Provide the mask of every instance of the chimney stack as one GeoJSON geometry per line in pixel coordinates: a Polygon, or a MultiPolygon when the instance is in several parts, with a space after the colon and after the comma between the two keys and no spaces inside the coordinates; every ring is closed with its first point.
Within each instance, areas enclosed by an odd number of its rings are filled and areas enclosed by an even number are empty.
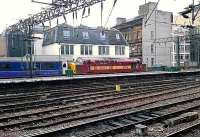
{"type": "Polygon", "coordinates": [[[116,25],[119,25],[126,22],[126,18],[124,18],[118,17],[116,20],[116,25]]]}

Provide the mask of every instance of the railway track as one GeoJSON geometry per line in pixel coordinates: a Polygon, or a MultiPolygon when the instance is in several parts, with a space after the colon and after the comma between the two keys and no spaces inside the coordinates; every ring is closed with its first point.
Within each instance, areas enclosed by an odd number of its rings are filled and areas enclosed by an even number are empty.
{"type": "MultiPolygon", "coordinates": [[[[55,136],[56,131],[65,130],[59,129],[55,130],[54,126],[59,126],[70,122],[73,126],[73,122],[79,121],[80,127],[85,125],[84,122],[92,119],[103,118],[110,116],[116,115],[119,113],[123,113],[132,111],[141,107],[162,101],[173,99],[196,96],[195,100],[198,100],[200,93],[200,84],[197,78],[189,77],[183,79],[179,79],[175,78],[171,80],[156,81],[152,81],[148,82],[146,80],[142,82],[134,83],[133,81],[129,81],[128,84],[124,84],[122,80],[121,84],[123,88],[122,92],[117,93],[113,90],[115,82],[108,82],[111,86],[102,87],[102,83],[97,83],[91,87],[65,89],[65,86],[60,90],[50,88],[42,93],[41,91],[30,93],[23,92],[25,93],[16,94],[19,96],[14,96],[14,94],[10,94],[6,97],[0,96],[0,107],[1,111],[0,120],[0,130],[6,130],[10,131],[12,128],[16,131],[22,132],[27,132],[27,136],[47,135],[51,135],[51,131],[55,136]],[[34,101],[39,96],[46,95],[47,93],[47,97],[34,101]],[[22,101],[26,97],[30,97],[31,101],[22,101]],[[151,97],[151,101],[140,101],[150,99],[151,97]],[[14,97],[12,101],[7,99],[14,97]]],[[[146,113],[143,117],[148,116],[153,118],[158,115],[151,113],[146,113]]],[[[69,128],[71,131],[71,128],[76,128],[76,125],[69,128]]],[[[117,121],[113,124],[111,120],[111,124],[116,125],[117,121]]],[[[124,123],[129,123],[126,119],[124,123]]],[[[86,124],[88,126],[94,122],[86,124]]],[[[67,129],[65,125],[63,129],[67,129]]],[[[139,113],[140,117],[143,115],[139,113]]],[[[191,99],[187,101],[191,101],[191,99]]]]}
{"type": "MultiPolygon", "coordinates": [[[[153,103],[152,101],[151,103],[153,103]]],[[[183,89],[182,88],[182,90],[183,90],[183,89]]],[[[119,110],[118,109],[118,111],[119,111],[119,110]]],[[[86,118],[87,118],[87,117],[86,116],[86,118]]],[[[66,121],[65,120],[65,122],[66,122],[66,121]]],[[[48,124],[48,126],[49,126],[49,125],[48,124]]],[[[38,127],[39,127],[39,126],[38,125],[38,127]]]]}
{"type": "MultiPolygon", "coordinates": [[[[100,101],[103,99],[99,100],[98,98],[106,96],[107,99],[114,99],[121,98],[125,97],[132,96],[140,94],[144,94],[148,93],[153,92],[153,90],[157,90],[154,92],[158,91],[156,92],[169,88],[173,88],[177,87],[177,84],[174,85],[156,85],[152,87],[147,86],[147,87],[146,86],[142,88],[138,88],[134,88],[134,92],[133,90],[132,92],[133,89],[128,89],[130,91],[127,91],[127,89],[125,89],[121,92],[119,93],[113,93],[114,91],[103,92],[103,95],[102,92],[98,92],[101,94],[97,95],[99,94],[93,94],[96,96],[92,97],[92,96],[87,97],[90,94],[86,95],[86,99],[82,94],[81,94],[77,96],[73,96],[74,98],[67,100],[67,102],[71,102],[76,101],[75,103],[77,104],[77,101],[83,101],[89,98],[90,99],[94,99],[89,102],[92,103],[91,101],[93,101],[94,104],[96,101],[100,101]],[[147,92],[149,91],[146,90],[152,90],[152,91],[147,92]],[[147,89],[143,89],[143,88],[149,88],[147,89]],[[73,99],[76,98],[76,100],[73,99]],[[164,87],[161,87],[162,86],[164,87]],[[124,91],[126,92],[123,92],[124,91]]],[[[185,83],[185,86],[189,85],[191,83],[185,83]]],[[[85,105],[86,103],[85,101],[84,104],[79,104],[81,105],[85,105]]],[[[67,108],[66,107],[62,107],[63,108],[67,108]]],[[[105,100],[104,98],[103,102],[105,100]]],[[[75,105],[73,104],[72,104],[73,106],[75,105]]],[[[61,109],[61,107],[60,108],[58,109],[61,109]]],[[[180,82],[179,84],[181,84],[180,82]]],[[[195,84],[194,82],[193,84],[195,84]]],[[[55,110],[57,110],[56,108],[55,110]]]]}
{"type": "Polygon", "coordinates": [[[40,137],[40,136],[44,137],[48,136],[49,137],[59,136],[60,137],[64,136],[68,137],[72,136],[81,137],[95,137],[113,135],[123,132],[125,129],[127,130],[134,127],[134,125],[141,123],[149,123],[149,122],[158,120],[183,113],[195,108],[200,107],[200,95],[193,97],[186,97],[178,99],[179,100],[175,99],[165,100],[160,102],[153,105],[153,104],[147,107],[139,109],[134,109],[127,111],[122,112],[120,113],[118,112],[114,114],[110,115],[105,115],[102,117],[97,117],[84,120],[81,122],[76,122],[66,125],[56,126],[58,127],[39,129],[34,131],[29,134],[30,135],[24,135],[28,137],[31,136],[40,137]],[[174,112],[167,113],[163,115],[158,115],[157,113],[153,113],[160,110],[167,109],[171,108],[172,107],[177,107],[174,112]],[[183,106],[187,106],[188,107],[183,107],[183,106]]]}
{"type": "MultiPolygon", "coordinates": [[[[11,101],[24,100],[28,100],[37,98],[41,96],[47,95],[49,94],[53,96],[60,95],[61,95],[64,93],[72,93],[74,94],[78,92],[78,93],[87,92],[90,90],[104,90],[109,88],[113,88],[113,85],[116,83],[110,82],[106,82],[104,83],[91,83],[91,84],[88,88],[88,84],[83,86],[84,85],[78,85],[81,87],[77,88],[79,87],[74,88],[66,86],[67,85],[62,86],[58,86],[49,88],[35,88],[31,89],[31,92],[27,92],[27,90],[22,92],[16,93],[16,91],[12,94],[8,91],[3,92],[1,96],[0,94],[0,103],[5,103],[11,101]],[[110,86],[105,86],[105,85],[109,85],[110,86]]],[[[135,87],[141,85],[146,85],[159,83],[161,81],[147,82],[141,82],[141,83],[133,81],[125,82],[120,81],[117,83],[123,86],[130,85],[135,87]]],[[[174,79],[170,80],[165,80],[161,82],[165,83],[163,82],[169,82],[173,81],[176,82],[181,81],[178,79],[174,79]]],[[[12,91],[13,93],[13,90],[12,91]]]]}
{"type": "MultiPolygon", "coordinates": [[[[68,99],[69,101],[73,101],[73,98],[77,98],[80,97],[84,98],[84,96],[86,96],[99,95],[96,97],[101,97],[101,95],[115,95],[115,93],[113,93],[114,89],[114,85],[112,85],[110,86],[98,87],[94,88],[83,88],[81,92],[79,87],[79,89],[68,90],[64,89],[47,91],[43,91],[38,94],[35,95],[34,93],[31,94],[31,98],[33,96],[38,96],[39,100],[41,99],[40,97],[46,96],[51,99],[60,99],[58,100],[68,99]],[[62,96],[62,98],[58,98],[61,96],[62,96]]],[[[177,82],[179,82],[179,84],[188,84],[192,82],[193,84],[193,79],[189,79],[186,81],[175,80],[167,81],[163,81],[157,82],[159,81],[151,82],[147,82],[143,83],[143,87],[137,87],[135,83],[124,84],[122,85],[123,91],[131,90],[135,89],[138,93],[140,89],[142,92],[144,88],[149,89],[151,90],[154,85],[156,89],[159,86],[170,86],[177,85],[177,82]]],[[[0,105],[2,112],[4,107],[6,108],[14,106],[16,111],[16,105],[20,105],[24,106],[32,101],[26,102],[23,98],[29,97],[25,95],[22,97],[20,94],[19,99],[17,95],[9,96],[11,95],[3,97],[1,98],[0,96],[0,102],[4,102],[0,105]],[[18,101],[20,102],[15,102],[18,101]]],[[[118,94],[126,94],[130,92],[122,93],[124,92],[118,94]]],[[[45,100],[46,99],[43,99],[43,103],[45,100]]],[[[33,98],[34,100],[35,102],[35,98],[33,98]]],[[[30,98],[27,99],[31,100],[30,98]]]]}
{"type": "Polygon", "coordinates": [[[65,90],[64,91],[60,90],[55,90],[45,93],[45,90],[40,97],[40,94],[39,96],[39,100],[35,100],[35,97],[31,102],[31,99],[29,98],[30,101],[25,101],[20,97],[16,103],[15,100],[11,100],[12,98],[11,96],[7,97],[3,97],[2,101],[0,97],[0,102],[4,102],[0,105],[1,112],[5,113],[6,112],[14,112],[19,111],[41,107],[53,106],[65,104],[69,102],[73,102],[82,101],[88,99],[93,99],[105,96],[114,96],[132,93],[133,92],[138,92],[150,90],[154,89],[157,90],[163,90],[167,88],[174,88],[173,85],[178,86],[182,85],[181,84],[185,85],[194,83],[193,80],[189,79],[186,81],[181,81],[181,82],[176,80],[160,82],[152,82],[144,83],[143,87],[136,87],[134,83],[127,84],[122,85],[123,89],[123,91],[127,91],[116,94],[114,91],[114,86],[101,87],[81,89],[83,90],[81,92],[80,89],[76,89],[71,91],[63,89],[65,90]],[[10,103],[5,103],[7,102],[12,102],[10,103]],[[161,85],[156,85],[156,84],[160,84],[161,85]],[[41,98],[41,97],[45,97],[46,98],[41,98]],[[152,86],[148,85],[152,84],[152,86]],[[176,83],[179,82],[179,84],[176,83]],[[147,86],[145,86],[146,83],[147,86]]]}
{"type": "MultiPolygon", "coordinates": [[[[137,95],[131,95],[124,97],[120,97],[122,99],[118,102],[119,98],[102,99],[104,100],[95,101],[82,104],[73,106],[69,106],[66,108],[61,108],[53,110],[44,111],[30,114],[6,117],[1,117],[0,120],[2,121],[1,124],[0,129],[4,128],[8,128],[12,127],[17,126],[17,127],[21,125],[26,128],[22,128],[24,129],[31,129],[36,128],[43,127],[47,125],[49,126],[58,124],[75,120],[80,119],[88,118],[88,116],[94,116],[93,117],[117,111],[125,109],[129,109],[135,106],[135,107],[139,106],[138,100],[143,99],[145,99],[151,97],[167,95],[171,94],[175,94],[180,91],[184,88],[182,88],[178,90],[173,90],[163,93],[159,93],[151,95],[140,97],[134,97],[136,98],[132,97],[137,95]],[[121,106],[119,109],[112,110],[112,106],[113,108],[115,106],[121,106]],[[104,109],[108,108],[109,106],[111,109],[107,112],[106,113],[104,109]],[[98,110],[99,108],[100,113],[96,113],[94,111],[94,110],[98,110]],[[53,118],[56,122],[48,122],[52,120],[53,118]],[[9,122],[10,120],[14,120],[16,122],[9,122]],[[126,108],[121,105],[126,105],[126,108]],[[88,106],[86,107],[81,107],[83,106],[88,106]],[[31,117],[35,117],[33,118],[31,120],[31,117]],[[83,113],[85,114],[83,116],[82,112],[83,113]],[[92,113],[96,114],[91,115],[92,113]],[[42,117],[38,116],[42,115],[42,117]],[[21,118],[20,119],[20,120],[17,119],[21,118]],[[74,111],[73,109],[74,106],[74,111]],[[57,120],[54,119],[59,119],[57,120]],[[4,123],[2,122],[5,121],[4,123]]],[[[188,87],[183,89],[185,90],[189,89],[192,87],[188,87]]],[[[183,94],[186,95],[194,94],[194,93],[190,93],[188,94],[183,94]]],[[[171,98],[178,97],[176,96],[171,96],[171,98]]],[[[193,86],[192,86],[193,89],[195,87],[193,86]]],[[[200,92],[195,92],[195,93],[199,93],[200,92]]],[[[157,101],[159,100],[155,100],[153,101],[157,101]]]]}
{"type": "Polygon", "coordinates": [[[200,121],[196,122],[195,123],[188,126],[182,128],[172,133],[167,134],[166,137],[180,137],[185,135],[187,136],[189,135],[186,135],[190,133],[191,134],[188,136],[193,137],[198,137],[200,132],[200,128],[199,130],[200,126],[200,121]],[[189,132],[193,132],[191,133],[189,132]]]}

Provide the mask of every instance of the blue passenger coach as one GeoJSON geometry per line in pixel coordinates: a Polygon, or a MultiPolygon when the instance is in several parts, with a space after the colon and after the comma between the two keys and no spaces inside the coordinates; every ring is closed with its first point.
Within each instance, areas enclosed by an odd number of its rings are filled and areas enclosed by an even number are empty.
{"type": "Polygon", "coordinates": [[[60,62],[34,62],[33,65],[30,65],[30,63],[29,62],[19,61],[0,61],[0,78],[11,78],[24,77],[37,76],[54,76],[61,75],[62,73],[62,63],[60,62]],[[32,69],[29,67],[32,66],[32,69]]]}

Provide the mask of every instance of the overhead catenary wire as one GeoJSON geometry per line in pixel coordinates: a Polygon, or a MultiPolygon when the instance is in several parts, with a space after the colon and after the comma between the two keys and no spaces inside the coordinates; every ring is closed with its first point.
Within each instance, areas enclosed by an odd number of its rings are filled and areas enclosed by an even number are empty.
{"type": "Polygon", "coordinates": [[[110,11],[104,26],[104,29],[106,27],[109,21],[113,11],[116,5],[117,1],[118,0],[114,0],[113,5],[110,11]]]}
{"type": "MultiPolygon", "coordinates": [[[[79,28],[81,25],[84,17],[85,18],[86,18],[90,16],[90,7],[88,7],[88,14],[89,15],[85,16],[86,10],[86,8],[83,9],[81,18],[79,28]]],[[[78,38],[79,34],[80,31],[79,30],[76,37],[78,38]]]]}
{"type": "Polygon", "coordinates": [[[145,22],[145,27],[147,23],[156,9],[160,1],[161,0],[158,0],[158,1],[155,6],[153,10],[151,12],[149,16],[145,22]]]}
{"type": "Polygon", "coordinates": [[[101,0],[101,29],[103,26],[103,0],[101,0]]]}

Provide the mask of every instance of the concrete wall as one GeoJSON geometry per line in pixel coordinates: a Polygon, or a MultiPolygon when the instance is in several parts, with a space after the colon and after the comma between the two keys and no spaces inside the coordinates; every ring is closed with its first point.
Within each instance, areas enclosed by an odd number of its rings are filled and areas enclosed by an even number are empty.
{"type": "MultiPolygon", "coordinates": [[[[102,45],[93,45],[93,49],[91,50],[93,50],[92,55],[81,55],[80,50],[80,46],[82,45],[78,44],[73,44],[74,46],[74,55],[70,56],[72,55],[65,55],[70,57],[68,58],[71,58],[73,56],[74,59],[77,59],[79,57],[99,57],[103,58],[101,57],[117,58],[129,58],[129,46],[124,46],[125,48],[125,55],[115,55],[115,45],[107,45],[111,48],[109,48],[109,53],[110,51],[109,55],[103,56],[105,55],[99,55],[98,47],[102,45]]],[[[52,44],[47,46],[43,46],[43,55],[61,55],[61,44],[60,44],[54,43],[56,44],[52,44]]],[[[70,45],[72,45],[71,43],[70,45]]],[[[86,45],[85,43],[84,45],[86,45]]]]}
{"type": "MultiPolygon", "coordinates": [[[[171,37],[172,29],[172,25],[171,20],[172,14],[173,13],[156,10],[155,10],[151,16],[151,14],[155,5],[155,3],[150,3],[148,8],[148,6],[145,7],[150,10],[143,20],[143,27],[142,32],[143,36],[142,41],[143,63],[148,65],[147,66],[147,67],[151,67],[155,65],[161,65],[168,66],[172,66],[171,61],[172,60],[171,58],[172,42],[163,42],[167,40],[165,39],[170,37],[171,37]],[[158,43],[158,41],[162,41],[161,42],[158,43]],[[164,39],[162,42],[163,37],[164,39]]],[[[143,9],[145,12],[147,11],[143,9]]],[[[141,11],[140,14],[142,14],[141,11]]]]}

